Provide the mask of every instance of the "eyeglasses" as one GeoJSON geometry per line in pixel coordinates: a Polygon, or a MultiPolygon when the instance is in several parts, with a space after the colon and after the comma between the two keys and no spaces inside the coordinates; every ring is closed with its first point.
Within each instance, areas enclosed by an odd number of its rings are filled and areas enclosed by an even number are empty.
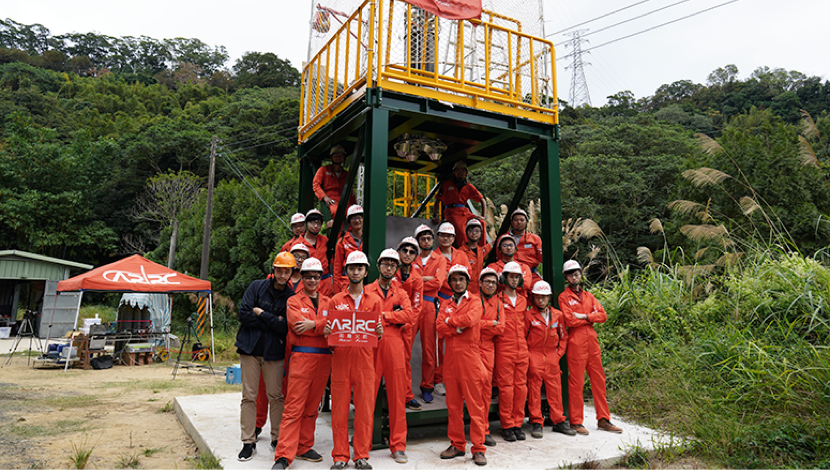
{"type": "Polygon", "coordinates": [[[378,264],[380,267],[393,268],[397,268],[398,266],[398,264],[393,262],[382,262],[378,264]]]}
{"type": "Polygon", "coordinates": [[[401,253],[410,255],[414,255],[418,253],[418,251],[412,248],[401,248],[400,251],[401,253]]]}
{"type": "Polygon", "coordinates": [[[317,281],[321,280],[322,276],[320,275],[303,275],[302,278],[304,280],[312,280],[317,281]]]}

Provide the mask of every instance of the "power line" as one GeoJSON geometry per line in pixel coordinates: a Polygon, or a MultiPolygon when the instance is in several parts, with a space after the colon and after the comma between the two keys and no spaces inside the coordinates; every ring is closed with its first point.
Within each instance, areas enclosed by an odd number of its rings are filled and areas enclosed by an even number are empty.
{"type": "Polygon", "coordinates": [[[237,145],[248,142],[260,139],[266,136],[283,133],[291,131],[297,132],[297,128],[285,128],[287,129],[282,129],[270,132],[265,133],[246,139],[224,144],[227,145],[237,145]]]}
{"type": "Polygon", "coordinates": [[[275,212],[267,202],[266,203],[259,193],[241,172],[241,171],[231,159],[229,154],[233,152],[227,151],[219,154],[228,164],[232,171],[254,194],[268,209],[289,231],[291,227],[280,217],[275,212]]]}
{"type": "MultiPolygon", "coordinates": [[[[650,11],[635,17],[607,26],[584,35],[583,37],[593,35],[598,33],[623,24],[648,16],[652,14],[672,7],[689,1],[691,0],[681,0],[673,4],[656,9],[650,11]]],[[[556,47],[570,42],[566,40],[554,45],[556,47]]]]}
{"type": "Polygon", "coordinates": [[[627,9],[646,2],[651,0],[642,0],[635,3],[611,12],[605,14],[587,21],[577,24],[556,32],[546,35],[548,37],[568,31],[575,28],[589,23],[606,17],[627,9]]]}
{"type": "MultiPolygon", "coordinates": [[[[738,0],[731,0],[712,7],[698,11],[689,15],[654,26],[641,31],[624,36],[581,51],[582,54],[598,48],[635,36],[639,35],[670,24],[698,15],[723,6],[740,1],[738,0]]],[[[576,53],[573,53],[557,58],[557,61],[573,56],[576,53]]]]}

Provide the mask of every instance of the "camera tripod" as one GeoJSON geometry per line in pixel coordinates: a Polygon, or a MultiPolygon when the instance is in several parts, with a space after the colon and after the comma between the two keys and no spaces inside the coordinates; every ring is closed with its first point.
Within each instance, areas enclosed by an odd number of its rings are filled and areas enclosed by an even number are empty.
{"type": "MultiPolygon", "coordinates": [[[[23,337],[29,337],[29,350],[31,350],[33,340],[37,340],[39,350],[43,350],[40,338],[35,335],[33,326],[36,315],[36,312],[31,310],[26,310],[20,326],[13,346],[10,350],[8,356],[0,368],[1,368],[9,364],[23,337]]],[[[27,356],[27,367],[30,363],[30,356],[27,356]]]]}
{"type": "MultiPolygon", "coordinates": [[[[187,317],[186,322],[186,333],[181,343],[174,367],[173,374],[173,379],[175,379],[177,371],[180,365],[181,356],[184,348],[191,338],[191,333],[193,338],[195,338],[197,344],[202,344],[194,325],[192,315],[187,317]]],[[[211,359],[208,355],[207,362],[212,374],[216,374],[210,363],[211,359]]]]}

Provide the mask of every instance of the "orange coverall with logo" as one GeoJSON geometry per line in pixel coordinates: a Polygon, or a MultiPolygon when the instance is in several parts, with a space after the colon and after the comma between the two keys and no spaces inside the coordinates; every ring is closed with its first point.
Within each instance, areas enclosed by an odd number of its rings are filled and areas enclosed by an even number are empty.
{"type": "Polygon", "coordinates": [[[333,288],[336,294],[347,288],[349,281],[345,273],[345,261],[350,253],[357,251],[362,251],[362,240],[357,240],[352,234],[350,229],[339,239],[336,245],[333,263],[333,270],[332,274],[333,280],[333,288]]]}
{"type": "MultiPolygon", "coordinates": [[[[425,265],[419,255],[413,263],[420,266],[423,278],[433,276],[432,280],[424,281],[423,300],[416,328],[411,331],[412,339],[420,331],[422,354],[421,382],[419,387],[424,391],[432,391],[434,387],[435,370],[437,366],[436,355],[436,342],[435,323],[436,313],[435,300],[441,286],[445,283],[447,271],[447,261],[445,257],[432,251],[425,265]]],[[[413,398],[408,396],[407,401],[413,398]]]]}
{"type": "Polygon", "coordinates": [[[541,388],[544,383],[546,392],[550,418],[554,425],[565,421],[565,417],[562,402],[560,359],[566,353],[568,338],[561,311],[549,306],[550,318],[546,320],[539,309],[535,306],[525,313],[525,326],[529,355],[528,386],[528,407],[530,414],[530,423],[544,424],[541,406],[541,388]]]}
{"type": "Polygon", "coordinates": [[[328,298],[318,294],[317,308],[306,293],[302,291],[288,299],[287,306],[288,342],[291,347],[285,397],[285,406],[280,427],[280,437],[275,453],[275,460],[283,456],[291,463],[297,455],[304,454],[313,447],[315,438],[315,428],[319,405],[326,388],[331,369],[332,355],[324,334],[330,302],[328,298]],[[316,323],[314,328],[298,335],[292,327],[297,321],[312,320],[316,323]]]}
{"type": "MultiPolygon", "coordinates": [[[[368,459],[372,444],[373,415],[376,395],[374,364],[375,356],[374,348],[338,346],[332,348],[331,399],[331,411],[333,446],[332,455],[334,461],[349,462],[349,406],[351,397],[355,408],[353,429],[354,433],[353,438],[354,460],[368,459]]],[[[339,292],[332,297],[330,302],[331,310],[362,311],[372,311],[380,313],[382,309],[382,302],[380,298],[364,289],[357,310],[354,300],[347,291],[339,292]]]]}
{"type": "Polygon", "coordinates": [[[571,424],[582,424],[584,420],[582,395],[586,370],[590,380],[597,420],[604,418],[611,420],[606,397],[606,381],[601,359],[601,353],[596,332],[593,323],[603,323],[608,319],[604,309],[592,294],[584,290],[579,293],[575,292],[568,286],[559,296],[559,303],[569,335],[567,359],[569,374],[568,384],[569,390],[569,419],[571,424]],[[588,320],[574,318],[573,313],[587,314],[588,320]]]}
{"type": "Polygon", "coordinates": [[[402,336],[404,343],[405,365],[406,372],[405,397],[405,403],[415,398],[412,389],[411,353],[415,334],[418,330],[418,326],[423,300],[424,281],[421,276],[421,268],[413,262],[409,275],[403,282],[400,270],[396,274],[394,279],[402,283],[403,288],[410,300],[413,311],[412,318],[408,325],[402,330],[402,336]]]}
{"type": "MultiPolygon", "coordinates": [[[[308,247],[310,251],[310,257],[317,259],[321,263],[323,271],[321,280],[318,289],[319,293],[329,297],[333,294],[334,290],[332,282],[332,276],[329,270],[329,261],[327,257],[327,250],[328,238],[324,235],[318,235],[316,241],[315,245],[311,245],[303,236],[299,236],[297,243],[301,243],[308,247]]],[[[282,251],[287,251],[284,246],[282,251]]]]}
{"type": "MultiPolygon", "coordinates": [[[[517,291],[520,296],[527,297],[531,290],[529,286],[533,281],[531,270],[527,265],[521,262],[517,262],[521,266],[523,283],[521,287],[517,288],[517,291]]],[[[501,277],[506,262],[500,260],[487,265],[498,272],[500,277],[501,277]]],[[[513,261],[516,261],[515,256],[513,261]]]]}
{"type": "MultiPolygon", "coordinates": [[[[312,183],[312,189],[319,200],[323,200],[327,196],[336,202],[328,207],[332,220],[336,213],[343,190],[344,189],[348,173],[344,168],[338,175],[331,170],[331,165],[320,166],[316,173],[312,183]]],[[[349,206],[356,202],[354,195],[350,195],[349,200],[349,206]]]]}
{"type": "MultiPolygon", "coordinates": [[[[467,221],[474,217],[474,216],[467,206],[467,200],[484,203],[484,199],[480,192],[471,183],[467,182],[459,191],[452,178],[441,182],[438,193],[434,198],[442,203],[444,208],[443,213],[444,218],[454,226],[456,233],[456,239],[453,245],[461,247],[465,245],[467,240],[465,229],[467,221]]],[[[486,237],[482,236],[479,244],[483,246],[486,242],[486,237]]],[[[482,224],[485,225],[482,234],[487,233],[485,221],[481,220],[482,224]]]]}
{"type": "Polygon", "coordinates": [[[286,252],[290,252],[291,249],[295,244],[300,243],[305,243],[305,241],[302,234],[298,236],[294,236],[282,246],[281,251],[286,252]]]}
{"type": "Polygon", "coordinates": [[[384,333],[375,352],[375,394],[380,389],[381,377],[385,379],[387,399],[389,408],[389,423],[390,429],[389,448],[392,453],[406,450],[407,427],[405,402],[406,392],[406,383],[412,381],[406,373],[403,332],[411,321],[414,314],[409,298],[399,281],[393,279],[385,296],[377,281],[367,286],[365,291],[375,294],[382,299],[382,305],[384,333]],[[395,305],[400,308],[395,311],[395,305]]]}
{"type": "MultiPolygon", "coordinates": [[[[524,286],[529,293],[535,283],[542,279],[538,272],[538,265],[543,262],[542,253],[542,242],[539,236],[526,231],[523,235],[517,239],[513,237],[516,242],[516,252],[514,256],[514,260],[526,265],[530,268],[532,276],[531,282],[524,286]]],[[[510,233],[512,237],[512,231],[510,233]]]]}
{"type": "MultiPolygon", "coordinates": [[[[439,340],[437,347],[437,366],[434,375],[434,384],[443,383],[443,373],[444,351],[445,349],[443,340],[439,340]]],[[[459,264],[463,266],[469,266],[469,261],[463,251],[456,248],[452,248],[452,259],[447,259],[447,270],[454,265],[459,264]]],[[[452,292],[447,278],[439,290],[438,294],[439,302],[451,298],[452,292]]],[[[433,251],[440,256],[446,258],[440,250],[439,248],[433,251]]]]}
{"type": "Polygon", "coordinates": [[[466,444],[464,424],[464,407],[465,401],[470,419],[470,440],[472,444],[471,452],[485,452],[485,431],[488,427],[487,408],[482,392],[483,386],[486,379],[486,372],[481,362],[479,349],[482,308],[480,298],[466,291],[457,304],[453,299],[441,300],[436,324],[436,328],[439,338],[446,338],[447,347],[446,356],[446,399],[448,415],[448,436],[455,449],[466,451],[466,444]]]}
{"type": "Polygon", "coordinates": [[[503,291],[497,294],[502,309],[501,320],[504,324],[504,333],[496,339],[495,373],[497,385],[499,389],[499,415],[502,428],[506,429],[521,426],[524,419],[524,411],[527,394],[527,376],[529,364],[527,345],[524,326],[524,317],[527,304],[525,295],[517,294],[515,306],[503,291]]]}
{"type": "MultiPolygon", "coordinates": [[[[503,307],[500,299],[497,293],[492,296],[488,299],[483,293],[480,293],[480,297],[483,307],[479,348],[481,360],[487,374],[482,387],[482,392],[489,415],[489,406],[491,401],[494,378],[495,356],[495,344],[498,336],[502,335],[505,329],[504,324],[501,319],[503,307]],[[493,326],[493,321],[498,321],[498,325],[493,326]]],[[[489,434],[489,425],[484,433],[489,434]]]]}
{"type": "Polygon", "coordinates": [[[469,271],[471,278],[468,290],[472,292],[479,292],[480,289],[479,278],[480,273],[483,268],[483,262],[491,248],[490,244],[486,244],[485,246],[479,246],[475,252],[472,250],[465,244],[459,249],[467,258],[469,271]]]}

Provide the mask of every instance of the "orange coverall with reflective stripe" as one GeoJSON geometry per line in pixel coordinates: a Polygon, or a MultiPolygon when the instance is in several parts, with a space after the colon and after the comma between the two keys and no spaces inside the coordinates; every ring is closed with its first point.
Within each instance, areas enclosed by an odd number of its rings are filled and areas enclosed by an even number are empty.
{"type": "MultiPolygon", "coordinates": [[[[482,392],[489,415],[489,406],[491,401],[494,378],[495,354],[495,346],[496,338],[504,333],[504,324],[501,319],[501,315],[503,308],[498,294],[495,294],[488,299],[483,293],[479,293],[483,306],[483,313],[481,323],[481,330],[479,347],[481,360],[487,374],[482,387],[482,392]],[[493,321],[499,321],[498,325],[493,326],[493,321]]],[[[489,425],[486,430],[486,434],[489,434],[489,425]]]]}
{"type": "Polygon", "coordinates": [[[453,300],[441,300],[436,324],[436,328],[439,338],[446,338],[447,347],[446,356],[446,399],[448,415],[448,436],[455,449],[466,451],[466,443],[464,425],[464,407],[465,401],[470,417],[470,440],[472,444],[472,452],[485,452],[486,448],[484,445],[485,431],[488,427],[486,402],[481,392],[487,375],[480,358],[479,347],[482,310],[481,302],[477,296],[466,292],[457,303],[453,300]]]}
{"type": "Polygon", "coordinates": [[[569,419],[571,424],[582,424],[584,420],[582,395],[586,370],[591,383],[591,388],[598,421],[603,418],[611,420],[607,403],[605,374],[602,366],[601,353],[596,332],[593,323],[603,323],[608,319],[604,309],[592,294],[584,290],[579,293],[575,292],[568,286],[559,296],[559,303],[569,335],[567,359],[569,372],[569,419]],[[588,320],[574,318],[573,313],[587,314],[588,320]]]}
{"type": "Polygon", "coordinates": [[[333,262],[333,268],[332,275],[334,292],[338,293],[344,290],[348,287],[349,281],[345,273],[345,261],[350,253],[357,251],[362,251],[362,240],[356,240],[349,229],[338,241],[335,248],[335,254],[333,262]]]}
{"type": "Polygon", "coordinates": [[[550,318],[546,321],[540,310],[534,306],[525,313],[525,325],[529,356],[528,387],[528,406],[531,423],[544,424],[541,408],[541,386],[545,385],[550,418],[553,424],[564,422],[565,418],[562,401],[560,360],[567,350],[568,337],[563,320],[561,311],[550,307],[550,318]]]}
{"type": "Polygon", "coordinates": [[[390,429],[389,448],[392,453],[406,450],[407,427],[405,402],[406,392],[406,383],[412,381],[406,373],[403,332],[411,321],[414,314],[409,298],[399,281],[393,279],[385,296],[377,281],[367,286],[365,290],[376,295],[382,299],[382,305],[384,333],[375,352],[375,384],[376,396],[381,382],[381,377],[385,379],[387,399],[389,408],[389,423],[390,429]],[[395,311],[395,305],[400,308],[395,311]]]}
{"type": "MultiPolygon", "coordinates": [[[[434,384],[443,383],[444,341],[439,339],[437,347],[437,366],[434,375],[434,384]]],[[[452,260],[447,259],[447,270],[454,265],[459,264],[463,266],[469,266],[469,261],[463,251],[456,248],[452,248],[452,260]]],[[[438,294],[439,300],[451,298],[452,292],[447,278],[439,290],[438,294]]],[[[438,255],[446,258],[439,249],[433,250],[438,255]]]]}
{"type": "MultiPolygon", "coordinates": [[[[405,387],[405,403],[415,398],[412,389],[411,355],[415,334],[418,330],[418,326],[423,300],[424,281],[421,276],[421,269],[413,262],[409,275],[406,280],[402,282],[403,288],[410,300],[413,311],[412,318],[408,325],[403,329],[402,334],[404,345],[406,377],[407,379],[405,387]]],[[[396,274],[394,279],[400,282],[402,278],[400,270],[396,274]]]]}
{"type": "Polygon", "coordinates": [[[432,392],[434,387],[435,370],[437,366],[436,357],[436,346],[437,340],[435,330],[435,319],[437,314],[435,304],[438,291],[445,281],[448,267],[446,258],[434,252],[430,252],[430,256],[424,265],[419,255],[415,261],[421,268],[421,275],[425,277],[433,276],[432,280],[424,281],[423,301],[419,315],[418,326],[411,332],[413,339],[420,329],[421,334],[422,362],[420,388],[424,391],[432,392]]]}
{"type": "Polygon", "coordinates": [[[524,411],[527,394],[527,376],[529,364],[527,344],[524,327],[524,316],[527,305],[525,296],[517,294],[515,307],[505,293],[500,291],[497,295],[503,309],[501,318],[504,325],[504,333],[496,339],[495,373],[497,385],[499,389],[499,415],[502,428],[506,429],[521,426],[524,419],[524,411]]]}
{"type": "Polygon", "coordinates": [[[291,463],[297,455],[306,454],[314,445],[316,419],[318,415],[318,408],[328,382],[331,369],[332,356],[324,334],[330,304],[328,298],[318,294],[318,304],[316,308],[306,292],[302,291],[288,299],[287,307],[287,320],[289,327],[287,338],[291,348],[288,372],[287,389],[285,395],[285,407],[280,427],[280,437],[275,453],[275,460],[283,456],[291,463]],[[316,327],[301,334],[295,332],[292,325],[301,320],[313,320],[316,327]],[[298,347],[313,348],[319,352],[306,352],[296,351],[298,347]]]}
{"type": "MultiPolygon", "coordinates": [[[[372,444],[373,415],[376,395],[374,364],[374,348],[364,347],[350,347],[341,346],[332,348],[331,401],[331,410],[333,445],[332,456],[334,461],[349,461],[349,405],[353,390],[354,418],[354,435],[353,440],[354,460],[368,459],[372,444]]],[[[343,310],[352,311],[356,310],[354,300],[346,290],[333,295],[330,302],[331,310],[343,310]]],[[[359,311],[382,311],[382,302],[380,298],[364,290],[360,298],[359,311]]]]}

